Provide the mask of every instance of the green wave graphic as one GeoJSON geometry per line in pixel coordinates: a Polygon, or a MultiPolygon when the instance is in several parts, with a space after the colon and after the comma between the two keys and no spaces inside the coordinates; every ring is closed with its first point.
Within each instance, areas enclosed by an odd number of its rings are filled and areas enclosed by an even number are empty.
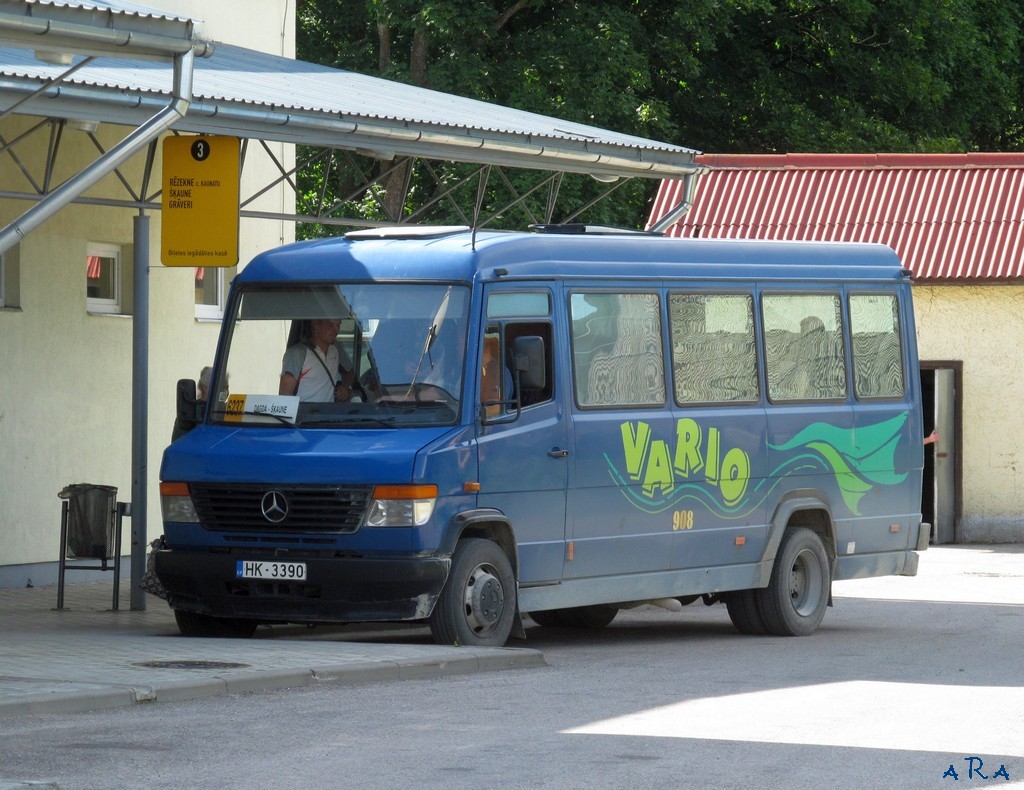
{"type": "Polygon", "coordinates": [[[612,480],[629,502],[642,511],[654,514],[679,507],[682,502],[693,501],[702,505],[720,518],[732,520],[748,515],[762,505],[770,495],[788,476],[817,469],[833,475],[846,505],[854,515],[860,515],[859,503],[862,497],[875,487],[899,484],[907,477],[906,473],[897,472],[895,468],[895,452],[910,413],[905,413],[876,424],[847,429],[821,422],[808,425],[788,441],[777,445],[768,445],[771,449],[783,453],[800,451],[782,462],[765,477],[759,478],[745,498],[729,508],[713,496],[705,484],[694,482],[678,484],[670,495],[654,498],[643,495],[619,471],[610,456],[604,455],[612,480]]]}
{"type": "Polygon", "coordinates": [[[777,445],[768,445],[772,449],[783,453],[800,447],[815,452],[826,462],[835,478],[845,503],[854,515],[860,515],[859,504],[862,497],[875,486],[900,484],[908,474],[895,471],[895,452],[910,413],[905,413],[873,425],[864,425],[853,428],[842,428],[826,423],[814,423],[801,430],[790,441],[777,445]]]}

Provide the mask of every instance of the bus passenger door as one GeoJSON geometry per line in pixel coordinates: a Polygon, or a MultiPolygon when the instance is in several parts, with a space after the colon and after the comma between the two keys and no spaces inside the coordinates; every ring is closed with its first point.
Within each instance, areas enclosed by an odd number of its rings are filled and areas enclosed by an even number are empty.
{"type": "Polygon", "coordinates": [[[569,293],[572,350],[573,446],[569,501],[570,550],[565,569],[566,579],[611,577],[667,570],[669,566],[672,512],[666,509],[675,427],[668,407],[664,359],[665,342],[660,293],[651,290],[601,287],[569,293]]]}
{"type": "Polygon", "coordinates": [[[565,553],[565,523],[569,444],[557,360],[562,345],[555,341],[551,293],[546,289],[511,288],[502,285],[489,287],[485,292],[486,315],[479,360],[479,410],[484,419],[478,417],[479,505],[500,511],[510,520],[518,546],[520,585],[556,582],[561,578],[565,553]],[[540,337],[544,342],[545,384],[516,393],[511,351],[516,337],[540,337]],[[521,412],[514,403],[518,396],[521,412]]]}
{"type": "MultiPolygon", "coordinates": [[[[753,289],[726,285],[670,290],[668,297],[672,390],[676,435],[673,451],[673,484],[667,521],[672,529],[672,569],[721,568],[725,566],[753,566],[762,558],[768,534],[764,504],[770,484],[764,446],[766,427],[758,371],[753,289]]],[[[730,574],[734,583],[740,583],[744,572],[730,574]]]]}

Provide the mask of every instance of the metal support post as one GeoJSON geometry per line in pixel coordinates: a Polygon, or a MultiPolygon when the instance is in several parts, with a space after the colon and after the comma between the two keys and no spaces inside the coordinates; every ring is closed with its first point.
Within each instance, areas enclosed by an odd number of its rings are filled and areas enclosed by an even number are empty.
{"type": "Polygon", "coordinates": [[[146,607],[145,594],[140,585],[145,572],[147,540],[148,400],[149,282],[149,217],[141,213],[134,218],[133,229],[134,252],[132,376],[132,456],[130,609],[143,611],[146,607]]]}

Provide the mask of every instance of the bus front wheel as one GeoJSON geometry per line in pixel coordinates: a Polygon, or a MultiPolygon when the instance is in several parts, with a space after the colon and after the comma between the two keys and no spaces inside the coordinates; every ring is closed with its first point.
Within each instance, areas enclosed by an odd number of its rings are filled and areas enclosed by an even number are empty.
{"type": "Polygon", "coordinates": [[[768,587],[756,591],[758,609],[769,634],[784,636],[803,636],[812,634],[822,621],[828,603],[831,577],[828,558],[820,537],[809,528],[788,528],[782,538],[768,587]]]}
{"type": "Polygon", "coordinates": [[[439,644],[482,647],[504,645],[509,637],[516,612],[516,590],[514,576],[507,556],[496,543],[482,538],[471,538],[460,541],[453,555],[450,573],[428,622],[435,642],[439,644]]]}

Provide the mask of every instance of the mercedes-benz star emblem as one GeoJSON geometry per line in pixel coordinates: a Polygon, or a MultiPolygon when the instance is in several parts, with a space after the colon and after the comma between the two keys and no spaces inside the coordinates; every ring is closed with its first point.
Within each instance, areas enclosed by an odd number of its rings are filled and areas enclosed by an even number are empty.
{"type": "Polygon", "coordinates": [[[275,490],[269,490],[263,497],[261,503],[261,510],[266,520],[272,523],[277,524],[283,521],[288,515],[288,503],[286,497],[281,491],[275,490]]]}

